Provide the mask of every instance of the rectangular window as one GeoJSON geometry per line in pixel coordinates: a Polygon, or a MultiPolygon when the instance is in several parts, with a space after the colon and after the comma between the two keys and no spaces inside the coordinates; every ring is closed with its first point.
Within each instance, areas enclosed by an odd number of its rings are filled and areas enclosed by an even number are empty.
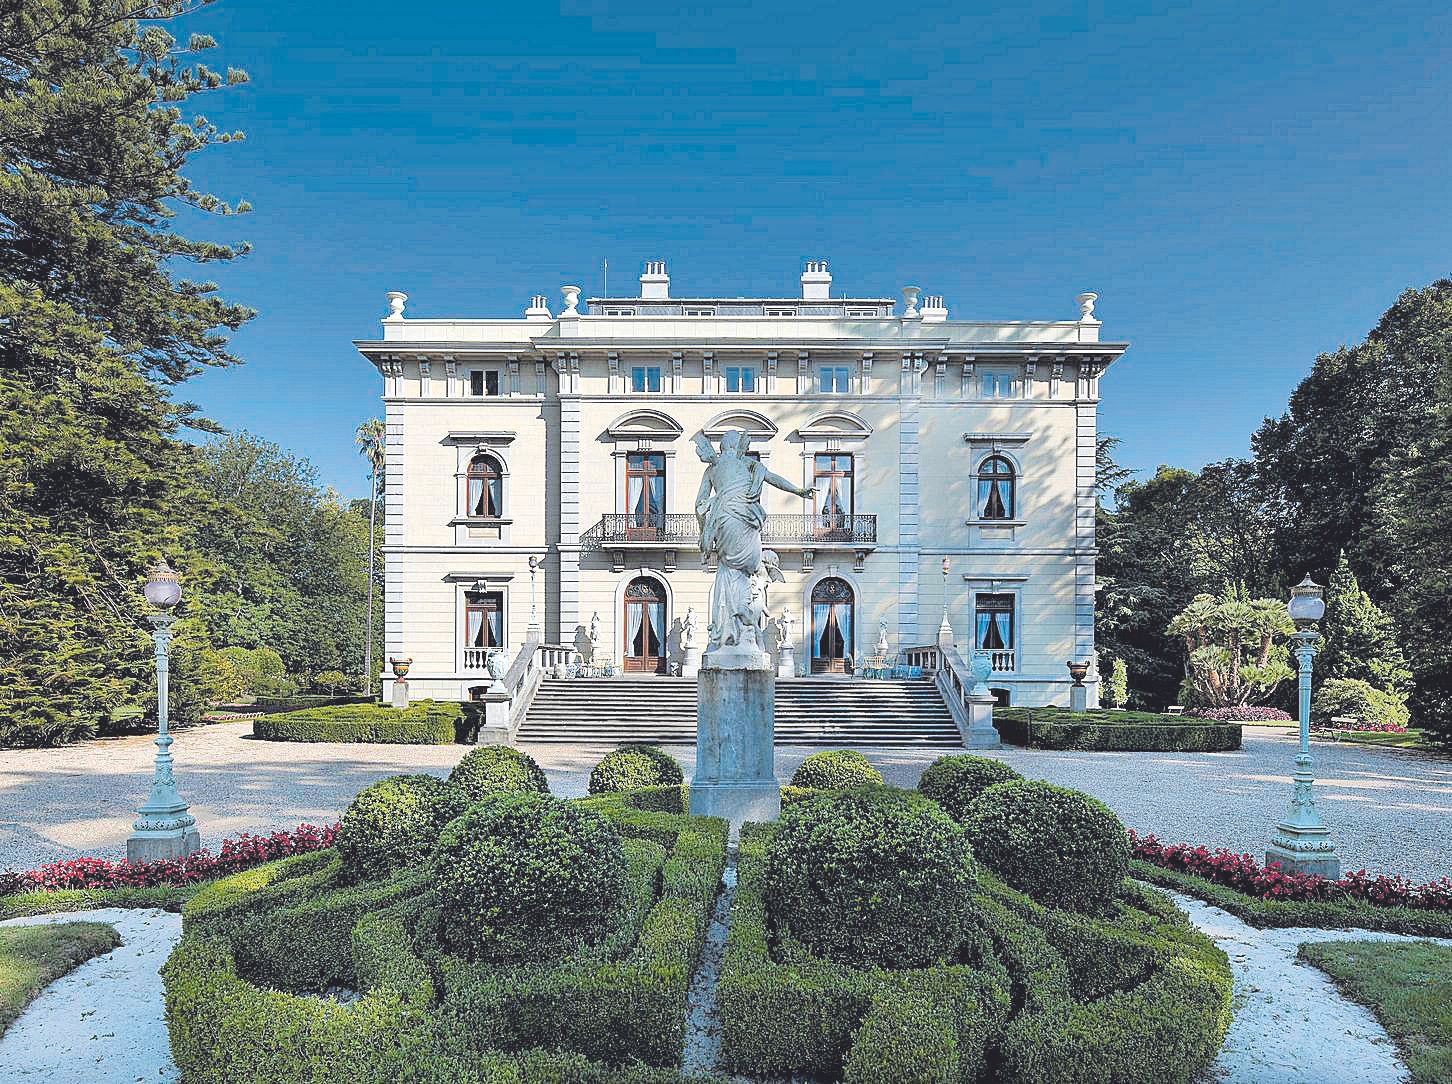
{"type": "Polygon", "coordinates": [[[879,316],[879,310],[872,308],[849,308],[847,311],[848,318],[875,318],[879,316]]]}
{"type": "Polygon", "coordinates": [[[819,377],[818,386],[819,392],[826,394],[847,394],[850,389],[850,369],[846,367],[839,367],[825,366],[819,369],[819,377]]]}
{"type": "Polygon", "coordinates": [[[622,308],[615,307],[604,309],[604,315],[611,316],[634,316],[636,311],[632,308],[622,308]]]}
{"type": "Polygon", "coordinates": [[[766,317],[794,317],[798,314],[795,309],[787,308],[769,308],[765,310],[766,317]]]}
{"type": "Polygon", "coordinates": [[[853,455],[840,453],[817,453],[814,457],[815,534],[820,539],[851,541],[851,519],[853,512],[854,484],[853,455]]]}
{"type": "MultiPolygon", "coordinates": [[[[1014,594],[976,594],[975,599],[975,625],[974,642],[976,649],[989,652],[1012,651],[1015,642],[1014,637],[1015,631],[1014,594]]],[[[998,664],[994,669],[1003,669],[998,664]]]]}
{"type": "Polygon", "coordinates": [[[497,648],[504,646],[503,613],[503,594],[496,592],[467,592],[466,597],[466,646],[472,648],[497,648]]]}
{"type": "Polygon", "coordinates": [[[631,391],[638,393],[659,392],[661,388],[661,368],[657,366],[636,366],[631,369],[631,391]]]}
{"type": "Polygon", "coordinates": [[[470,371],[470,393],[474,396],[498,396],[500,392],[500,374],[498,370],[484,370],[476,369],[470,371]]]}
{"type": "Polygon", "coordinates": [[[708,317],[715,316],[716,312],[715,308],[686,308],[683,315],[698,317],[708,317]]]}
{"type": "Polygon", "coordinates": [[[1017,396],[1016,375],[1010,370],[987,369],[982,371],[980,379],[981,397],[987,399],[1000,399],[1013,398],[1017,396]]]}
{"type": "Polygon", "coordinates": [[[663,532],[665,524],[665,457],[659,453],[628,453],[626,468],[626,537],[644,539],[656,539],[663,532]]]}
{"type": "Polygon", "coordinates": [[[726,391],[730,393],[753,393],[756,389],[756,371],[754,367],[737,367],[733,366],[725,368],[726,391]]]}

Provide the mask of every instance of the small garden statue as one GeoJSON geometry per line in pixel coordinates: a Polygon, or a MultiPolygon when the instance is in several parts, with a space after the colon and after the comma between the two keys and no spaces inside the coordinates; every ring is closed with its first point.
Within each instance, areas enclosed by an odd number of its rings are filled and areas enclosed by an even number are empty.
{"type": "Polygon", "coordinates": [[[688,606],[683,623],[682,634],[682,642],[684,646],[689,647],[696,645],[697,620],[692,607],[688,606]]]}
{"type": "Polygon", "coordinates": [[[890,654],[891,647],[888,632],[888,620],[884,617],[880,618],[878,626],[879,634],[875,650],[876,655],[885,657],[890,654]]]}

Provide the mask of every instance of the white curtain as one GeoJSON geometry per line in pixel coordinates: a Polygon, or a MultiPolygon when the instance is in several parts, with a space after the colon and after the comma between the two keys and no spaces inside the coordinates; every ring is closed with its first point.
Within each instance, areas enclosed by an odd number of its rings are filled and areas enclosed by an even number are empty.
{"type": "Polygon", "coordinates": [[[636,656],[644,655],[643,645],[638,642],[645,606],[640,604],[628,604],[627,609],[628,633],[627,637],[630,653],[636,656]]]}

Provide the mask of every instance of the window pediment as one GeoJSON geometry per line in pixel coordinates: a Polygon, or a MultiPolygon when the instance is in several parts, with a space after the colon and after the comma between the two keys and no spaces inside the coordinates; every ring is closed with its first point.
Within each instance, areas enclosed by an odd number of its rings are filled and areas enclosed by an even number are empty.
{"type": "Polygon", "coordinates": [[[738,409],[723,412],[715,416],[702,427],[702,433],[713,439],[718,439],[729,430],[744,430],[754,439],[768,439],[778,434],[778,427],[769,419],[755,411],[738,409]]]}
{"type": "Polygon", "coordinates": [[[872,427],[858,416],[848,411],[826,411],[815,416],[797,430],[796,436],[803,441],[838,439],[865,439],[873,433],[872,427]]]}
{"type": "Polygon", "coordinates": [[[683,427],[672,418],[660,411],[648,409],[637,409],[624,414],[609,425],[605,432],[611,440],[627,440],[640,439],[673,441],[683,434],[683,427]]]}

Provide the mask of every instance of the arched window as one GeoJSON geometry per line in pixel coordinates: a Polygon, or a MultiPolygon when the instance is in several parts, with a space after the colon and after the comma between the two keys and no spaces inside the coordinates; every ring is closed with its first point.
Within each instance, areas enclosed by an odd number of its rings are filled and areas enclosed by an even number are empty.
{"type": "Polygon", "coordinates": [[[502,491],[503,487],[503,474],[499,462],[490,455],[477,455],[470,462],[467,474],[467,514],[472,517],[501,518],[503,513],[502,491]]]}
{"type": "Polygon", "coordinates": [[[839,578],[831,577],[822,580],[814,587],[811,596],[811,668],[813,673],[850,673],[852,668],[853,630],[855,611],[853,592],[849,584],[839,578]]]}
{"type": "Polygon", "coordinates": [[[1003,456],[993,455],[984,460],[978,471],[978,510],[980,519],[1013,519],[1015,514],[1015,488],[1016,480],[1013,466],[1009,460],[1003,456]]]}

